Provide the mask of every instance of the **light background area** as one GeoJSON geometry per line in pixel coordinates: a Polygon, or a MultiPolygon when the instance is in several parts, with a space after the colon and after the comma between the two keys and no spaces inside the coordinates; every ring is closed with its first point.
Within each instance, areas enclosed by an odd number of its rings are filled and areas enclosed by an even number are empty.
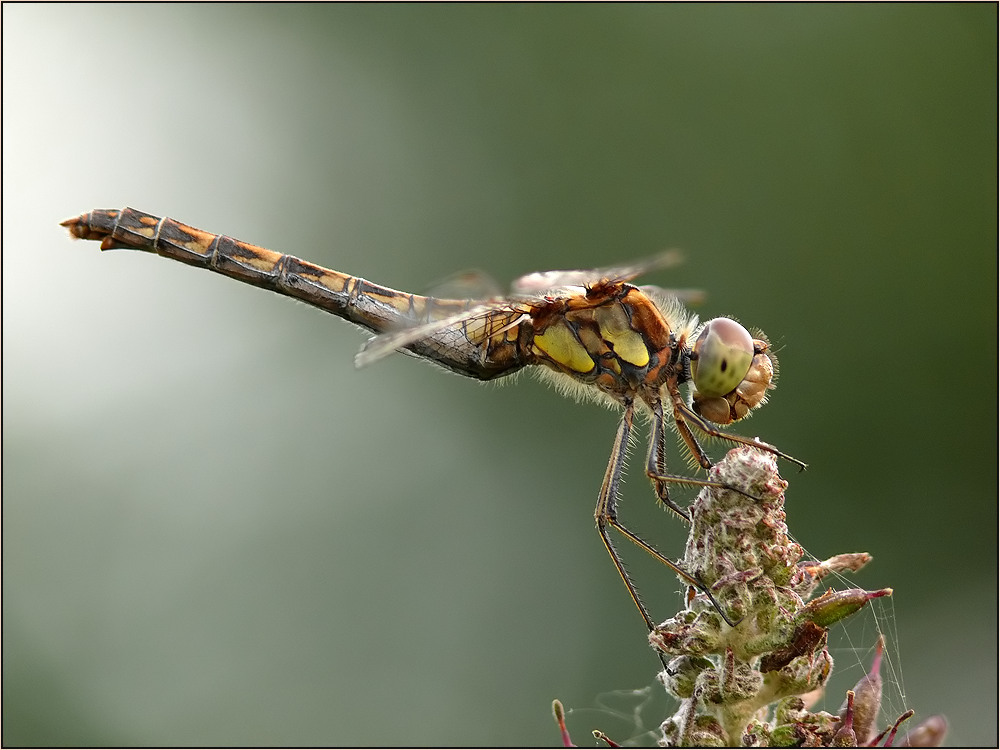
{"type": "MultiPolygon", "coordinates": [[[[614,264],[673,246],[688,252],[685,267],[650,280],[707,291],[701,315],[733,314],[781,344],[781,381],[771,403],[745,427],[811,464],[803,475],[786,466],[789,526],[816,556],[866,549],[876,557],[857,584],[895,589],[891,613],[908,705],[920,714],[947,713],[955,745],[997,742],[997,447],[996,5],[934,5],[566,6],[3,5],[3,743],[10,745],[506,745],[555,743],[550,700],[564,701],[578,743],[596,726],[623,740],[639,730],[602,706],[652,683],[657,662],[593,527],[592,510],[616,424],[615,414],[562,399],[529,377],[504,388],[484,387],[399,356],[357,372],[351,361],[364,336],[341,321],[268,293],[158,258],[71,241],[57,222],[90,209],[135,206],[415,292],[459,269],[479,267],[505,281],[530,270],[614,264]]],[[[681,554],[683,525],[657,509],[634,456],[622,516],[666,551],[681,554]]],[[[677,579],[632,554],[637,579],[658,618],[680,605],[677,579]]],[[[845,629],[860,654],[838,646],[839,694],[856,680],[875,636],[862,617],[845,629]]],[[[651,730],[667,715],[665,704],[642,718],[651,730]]]]}

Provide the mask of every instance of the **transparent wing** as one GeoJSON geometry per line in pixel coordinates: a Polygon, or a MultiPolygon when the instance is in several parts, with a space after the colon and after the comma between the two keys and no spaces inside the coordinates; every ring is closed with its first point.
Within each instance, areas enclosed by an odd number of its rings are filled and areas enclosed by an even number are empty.
{"type": "MultiPolygon", "coordinates": [[[[430,337],[437,333],[502,313],[515,313],[520,312],[527,315],[528,311],[507,300],[480,304],[469,309],[444,318],[378,335],[368,340],[355,357],[355,365],[360,368],[368,365],[422,339],[430,337]]],[[[522,318],[518,317],[511,321],[507,327],[517,325],[522,318]]],[[[499,334],[503,329],[490,332],[490,336],[499,334]]]]}
{"type": "Polygon", "coordinates": [[[668,250],[645,259],[621,266],[584,270],[560,270],[531,273],[513,281],[512,292],[516,294],[537,295],[550,290],[556,290],[566,287],[583,287],[601,282],[612,284],[624,283],[650,272],[676,266],[684,260],[682,254],[676,250],[668,250]]]}
{"type": "Polygon", "coordinates": [[[637,287],[648,296],[654,299],[660,299],[664,297],[675,298],[688,305],[701,305],[707,296],[703,290],[690,288],[686,289],[678,289],[666,288],[654,285],[642,285],[637,287]]]}
{"type": "MultiPolygon", "coordinates": [[[[630,264],[598,269],[537,272],[522,277],[514,282],[511,297],[475,304],[468,309],[447,317],[377,335],[365,343],[355,358],[356,367],[363,367],[417,342],[448,330],[463,327],[478,328],[469,324],[501,314],[508,319],[494,331],[492,326],[482,326],[494,336],[519,323],[525,315],[529,315],[533,306],[550,304],[553,297],[560,298],[579,294],[583,287],[601,284],[614,285],[624,283],[648,272],[674,266],[682,261],[682,254],[676,250],[670,250],[630,264]]],[[[700,294],[697,290],[662,290],[664,294],[680,299],[697,300],[700,294]]]]}
{"type": "Polygon", "coordinates": [[[478,300],[495,299],[504,296],[504,290],[490,275],[479,269],[468,269],[450,275],[443,279],[428,286],[426,294],[438,299],[478,300]]]}

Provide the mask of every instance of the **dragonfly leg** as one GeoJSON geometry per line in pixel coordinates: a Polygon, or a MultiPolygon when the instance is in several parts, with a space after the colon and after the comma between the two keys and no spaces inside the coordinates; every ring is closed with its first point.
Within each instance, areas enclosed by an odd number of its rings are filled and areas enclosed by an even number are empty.
{"type": "Polygon", "coordinates": [[[675,420],[681,433],[689,447],[696,446],[699,461],[706,469],[711,468],[712,462],[708,460],[687,424],[689,422],[705,434],[709,436],[760,449],[796,465],[802,470],[807,469],[807,464],[783,452],[776,447],[757,438],[749,438],[722,431],[700,416],[684,403],[679,396],[673,399],[675,420]],[[702,458],[708,461],[707,465],[703,462],[702,458]]]}
{"type": "Polygon", "coordinates": [[[665,420],[661,401],[657,401],[652,404],[653,417],[646,471],[647,476],[652,482],[659,501],[690,523],[690,514],[687,510],[680,507],[669,497],[668,482],[676,481],[677,477],[666,473],[665,463],[665,420]]]}
{"type": "MultiPolygon", "coordinates": [[[[715,481],[667,473],[665,467],[665,447],[666,423],[661,402],[657,401],[651,405],[654,416],[646,473],[653,485],[659,500],[690,523],[690,511],[681,508],[669,498],[668,484],[672,483],[698,487],[709,487],[733,491],[756,500],[761,499],[737,487],[715,481]]],[[[688,429],[691,439],[700,451],[700,446],[688,429]]]]}
{"type": "Polygon", "coordinates": [[[697,575],[689,573],[663,555],[648,543],[615,521],[611,524],[621,533],[639,547],[647,552],[654,558],[673,570],[676,574],[706,596],[719,614],[728,625],[734,627],[739,623],[729,618],[709,589],[697,575]]]}
{"type": "MultiPolygon", "coordinates": [[[[617,431],[611,455],[595,510],[595,519],[600,536],[633,601],[651,632],[655,626],[608,533],[608,526],[616,529],[624,536],[670,569],[681,578],[706,595],[728,624],[736,625],[723,611],[705,584],[695,576],[688,573],[620,523],[617,518],[616,501],[629,438],[632,428],[634,413],[633,403],[628,401],[617,431]]],[[[665,656],[660,654],[660,658],[666,668],[665,656]]],[[[686,515],[682,509],[675,508],[681,515],[686,515]]]]}
{"type": "Polygon", "coordinates": [[[638,592],[631,580],[607,532],[607,526],[617,526],[616,500],[629,437],[631,432],[634,414],[633,402],[628,401],[618,427],[611,454],[595,510],[595,519],[600,536],[629,593],[650,631],[654,628],[655,624],[649,615],[639,596],[638,592]]]}

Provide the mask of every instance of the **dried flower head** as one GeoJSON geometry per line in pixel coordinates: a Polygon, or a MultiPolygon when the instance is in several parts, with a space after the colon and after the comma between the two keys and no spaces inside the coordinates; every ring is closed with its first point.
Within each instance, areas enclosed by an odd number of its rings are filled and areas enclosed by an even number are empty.
{"type": "MultiPolygon", "coordinates": [[[[879,734],[877,725],[882,696],[880,669],[883,645],[880,639],[871,669],[849,693],[838,715],[809,711],[809,705],[823,691],[834,666],[827,645],[829,627],[859,610],[872,599],[892,595],[892,589],[827,591],[813,596],[822,579],[832,573],[858,570],[872,559],[867,553],[841,554],[822,562],[802,561],[803,549],[788,536],[784,507],[786,482],[779,477],[774,456],[748,447],[737,447],[712,469],[710,478],[723,487],[705,487],[690,508],[692,525],[681,567],[710,590],[723,616],[706,594],[690,589],[685,609],[656,627],[649,637],[652,646],[668,659],[668,667],[657,676],[668,692],[680,701],[678,711],[661,725],[661,744],[668,746],[828,747],[891,744],[901,722],[913,715],[909,710],[879,734]]],[[[942,741],[947,723],[940,717],[932,717],[906,735],[907,746],[932,746],[942,741]]]]}

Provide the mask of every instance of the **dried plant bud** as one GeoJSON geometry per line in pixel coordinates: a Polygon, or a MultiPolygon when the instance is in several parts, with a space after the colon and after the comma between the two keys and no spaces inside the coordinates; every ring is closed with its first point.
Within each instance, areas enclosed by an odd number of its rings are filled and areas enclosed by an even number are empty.
{"type": "Polygon", "coordinates": [[[565,712],[563,706],[557,698],[552,704],[553,715],[560,731],[562,746],[567,748],[576,746],[572,742],[568,731],[565,724],[565,712]]]}
{"type": "Polygon", "coordinates": [[[760,660],[760,672],[767,672],[776,671],[786,666],[795,658],[813,653],[821,643],[825,643],[826,629],[819,626],[812,622],[807,620],[798,627],[789,646],[777,649],[766,655],[760,660]]]}
{"type": "Polygon", "coordinates": [[[859,589],[850,589],[837,592],[829,591],[808,603],[798,614],[801,619],[809,620],[822,627],[827,627],[856,612],[872,599],[892,595],[892,588],[887,588],[871,592],[859,589]]]}
{"type": "Polygon", "coordinates": [[[801,563],[800,567],[807,566],[814,577],[820,579],[833,572],[857,572],[870,562],[872,558],[870,554],[862,552],[863,553],[843,553],[818,563],[801,563]]]}
{"type": "Polygon", "coordinates": [[[673,717],[663,722],[660,729],[665,742],[668,747],[725,747],[729,746],[726,735],[719,721],[710,716],[696,714],[692,709],[694,703],[688,702],[688,706],[682,705],[681,710],[673,717]]]}
{"type": "Polygon", "coordinates": [[[855,692],[848,690],[846,696],[846,700],[845,707],[842,712],[841,725],[834,734],[831,743],[832,747],[858,747],[858,738],[854,726],[855,704],[855,692]]]}
{"type": "Polygon", "coordinates": [[[872,560],[871,554],[863,553],[844,553],[830,558],[821,562],[811,561],[798,563],[799,578],[794,587],[796,593],[803,597],[809,596],[823,578],[833,573],[848,572],[857,572],[872,560]]]}
{"type": "MultiPolygon", "coordinates": [[[[853,690],[848,692],[849,696],[853,694],[853,727],[858,740],[862,743],[866,743],[875,732],[875,724],[879,713],[882,696],[882,679],[880,675],[880,668],[884,645],[884,638],[880,636],[870,671],[858,681],[853,690]]],[[[842,720],[846,721],[845,717],[850,708],[850,699],[841,706],[840,715],[842,720]]]]}
{"type": "Polygon", "coordinates": [[[948,728],[948,723],[945,717],[940,715],[934,715],[926,719],[910,730],[900,743],[899,747],[942,747],[948,728]]]}
{"type": "Polygon", "coordinates": [[[693,695],[698,676],[707,670],[714,669],[714,662],[704,657],[686,655],[674,658],[669,663],[668,668],[658,674],[658,679],[670,693],[679,698],[688,698],[693,695]]]}
{"type": "Polygon", "coordinates": [[[617,748],[622,746],[613,740],[600,730],[593,730],[592,735],[593,733],[594,738],[605,743],[608,747],[617,748]]]}

